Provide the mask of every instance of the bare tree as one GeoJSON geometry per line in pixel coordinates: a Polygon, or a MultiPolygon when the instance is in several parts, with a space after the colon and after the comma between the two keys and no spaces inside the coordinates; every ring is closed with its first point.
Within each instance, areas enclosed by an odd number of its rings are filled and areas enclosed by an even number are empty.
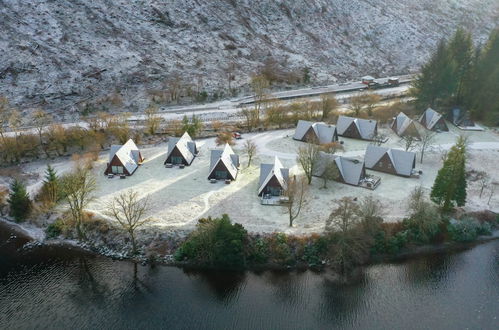
{"type": "Polygon", "coordinates": [[[230,132],[220,132],[217,136],[216,140],[215,141],[217,145],[218,146],[227,144],[231,145],[231,146],[235,144],[232,133],[230,132]]]}
{"type": "Polygon", "coordinates": [[[327,189],[327,185],[328,181],[336,180],[338,179],[340,174],[337,166],[334,160],[329,158],[330,157],[325,157],[325,162],[326,162],[325,166],[324,171],[321,176],[323,180],[323,189],[327,189]]]}
{"type": "Polygon", "coordinates": [[[483,171],[481,171],[477,173],[477,179],[480,185],[480,191],[479,198],[481,198],[484,190],[488,185],[490,180],[490,176],[485,172],[483,171]]]}
{"type": "Polygon", "coordinates": [[[420,140],[418,146],[419,146],[419,150],[421,154],[420,161],[420,163],[423,163],[423,158],[426,151],[431,148],[432,144],[433,145],[436,134],[434,131],[426,130],[424,130],[420,135],[420,140]]]}
{"type": "Polygon", "coordinates": [[[373,116],[373,113],[377,106],[381,100],[381,96],[377,94],[372,93],[368,93],[363,95],[363,99],[362,100],[368,116],[371,117],[373,116]]]}
{"type": "Polygon", "coordinates": [[[96,189],[96,183],[95,178],[89,169],[83,166],[78,165],[74,171],[64,176],[61,181],[61,192],[66,197],[72,217],[74,221],[78,236],[80,239],[85,237],[84,231],[82,225],[84,217],[84,209],[93,199],[93,193],[96,189]]]}
{"type": "Polygon", "coordinates": [[[8,99],[5,97],[0,97],[0,136],[4,142],[4,131],[6,125],[7,127],[9,119],[11,110],[8,99]]]}
{"type": "Polygon", "coordinates": [[[378,231],[385,215],[386,214],[385,207],[380,201],[372,196],[367,196],[360,201],[358,211],[358,215],[360,219],[362,225],[365,231],[372,236],[378,231]]]}
{"type": "Polygon", "coordinates": [[[258,125],[259,117],[259,113],[257,110],[248,108],[244,108],[240,113],[241,115],[245,117],[247,127],[249,132],[253,131],[251,130],[258,125]]]}
{"type": "Polygon", "coordinates": [[[412,151],[416,149],[418,145],[418,141],[414,136],[410,135],[405,135],[401,137],[399,144],[404,147],[404,150],[407,151],[412,151]]]}
{"type": "Polygon", "coordinates": [[[320,99],[320,106],[322,114],[322,120],[324,121],[329,119],[331,112],[335,110],[338,106],[339,104],[337,100],[334,95],[335,94],[321,94],[320,99]]]}
{"type": "Polygon", "coordinates": [[[146,118],[145,122],[147,130],[147,131],[150,135],[154,135],[156,133],[160,126],[162,119],[163,118],[158,115],[158,110],[159,110],[158,106],[151,104],[144,111],[146,118]]]}
{"type": "Polygon", "coordinates": [[[256,125],[259,125],[260,121],[260,114],[263,107],[268,97],[267,95],[267,91],[270,85],[270,83],[264,75],[254,75],[251,80],[251,87],[254,94],[254,102],[255,108],[254,106],[255,113],[256,125]]]}
{"type": "Polygon", "coordinates": [[[387,135],[382,133],[377,132],[372,136],[371,143],[376,146],[380,146],[387,141],[387,135]]]}
{"type": "Polygon", "coordinates": [[[355,116],[359,116],[364,107],[364,102],[362,93],[351,97],[349,101],[350,105],[350,107],[349,105],[350,110],[354,112],[355,116]]]}
{"type": "Polygon", "coordinates": [[[319,156],[320,148],[319,146],[313,143],[307,143],[307,145],[299,148],[298,152],[297,161],[301,166],[304,172],[308,182],[310,185],[312,180],[312,175],[316,167],[319,160],[319,156]]]}
{"type": "Polygon", "coordinates": [[[132,254],[137,254],[136,233],[137,229],[151,222],[151,218],[144,218],[144,216],[148,210],[149,206],[149,198],[140,198],[137,192],[133,190],[128,190],[115,197],[111,202],[107,204],[107,211],[104,213],[117,221],[122,229],[129,234],[132,245],[132,254]]]}
{"type": "Polygon", "coordinates": [[[337,269],[340,274],[346,275],[357,265],[367,258],[369,251],[370,238],[368,238],[360,228],[361,222],[359,215],[359,206],[351,197],[344,197],[336,202],[337,206],[330,215],[326,222],[326,230],[333,239],[333,242],[330,248],[330,253],[329,253],[333,268],[337,269]]]}
{"type": "Polygon", "coordinates": [[[308,188],[306,183],[306,179],[302,177],[298,178],[294,175],[293,178],[289,179],[284,194],[288,199],[286,206],[286,210],[289,217],[289,226],[292,227],[294,221],[299,215],[302,209],[307,203],[308,192],[308,188]]]}
{"type": "Polygon", "coordinates": [[[247,139],[244,144],[243,149],[245,153],[248,157],[248,163],[247,167],[249,167],[251,164],[252,159],[255,154],[256,154],[257,150],[257,146],[252,140],[248,139],[247,139]]]}
{"type": "Polygon", "coordinates": [[[45,152],[48,155],[47,149],[43,147],[43,131],[52,121],[52,117],[44,111],[42,109],[38,109],[33,113],[32,117],[32,121],[37,131],[39,139],[40,146],[45,152]]]}

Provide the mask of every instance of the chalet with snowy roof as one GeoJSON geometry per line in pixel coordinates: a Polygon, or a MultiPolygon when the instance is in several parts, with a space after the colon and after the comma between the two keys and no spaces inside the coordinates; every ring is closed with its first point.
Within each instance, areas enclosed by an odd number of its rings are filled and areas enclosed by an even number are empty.
{"type": "Polygon", "coordinates": [[[468,112],[460,108],[453,108],[450,114],[450,119],[454,125],[463,130],[467,130],[484,131],[483,127],[482,127],[478,125],[472,120],[471,119],[468,112]]]}
{"type": "Polygon", "coordinates": [[[444,118],[441,114],[430,108],[428,108],[424,112],[419,119],[420,124],[424,127],[429,130],[436,131],[447,131],[449,130],[446,123],[444,118]]]}
{"type": "Polygon", "coordinates": [[[364,161],[367,169],[378,171],[401,176],[409,177],[415,173],[416,155],[414,152],[409,152],[397,149],[393,149],[370,145],[369,145],[366,150],[364,161]]]}
{"type": "Polygon", "coordinates": [[[363,119],[345,116],[339,116],[336,127],[338,135],[344,137],[359,139],[368,140],[372,140],[376,136],[377,132],[377,121],[373,120],[363,119]]]}
{"type": "Polygon", "coordinates": [[[171,138],[168,142],[168,147],[167,156],[164,164],[183,165],[190,165],[194,159],[197,154],[197,148],[195,143],[186,131],[180,138],[171,138]]]}
{"type": "Polygon", "coordinates": [[[258,190],[258,196],[282,196],[287,188],[287,184],[289,179],[289,168],[284,168],[280,160],[276,156],[273,163],[274,164],[260,164],[260,174],[258,190]]]}
{"type": "Polygon", "coordinates": [[[227,143],[223,149],[219,149],[211,150],[210,165],[210,169],[208,177],[209,180],[235,180],[237,176],[238,172],[239,162],[239,156],[235,154],[231,147],[227,143]]]}
{"type": "Polygon", "coordinates": [[[369,75],[368,75],[361,77],[361,81],[362,83],[367,85],[374,82],[375,78],[369,75]]]}
{"type": "Polygon", "coordinates": [[[380,177],[371,176],[367,176],[364,161],[356,159],[339,156],[323,152],[319,152],[319,159],[313,171],[312,175],[318,177],[323,177],[328,165],[329,166],[334,166],[338,171],[338,178],[334,181],[355,186],[360,186],[371,189],[374,189],[380,184],[380,177]]]}
{"type": "Polygon", "coordinates": [[[141,163],[143,162],[142,156],[138,148],[134,142],[130,139],[123,145],[112,145],[110,150],[109,159],[105,172],[106,175],[112,174],[119,175],[125,175],[129,176],[133,174],[141,163]]]}
{"type": "Polygon", "coordinates": [[[305,142],[311,143],[326,144],[338,141],[338,136],[336,126],[327,124],[320,122],[312,122],[303,120],[299,120],[294,134],[293,139],[305,142]]]}
{"type": "Polygon", "coordinates": [[[399,137],[408,136],[412,136],[419,139],[420,135],[418,130],[414,121],[408,117],[405,113],[401,112],[394,118],[391,128],[399,137]]]}

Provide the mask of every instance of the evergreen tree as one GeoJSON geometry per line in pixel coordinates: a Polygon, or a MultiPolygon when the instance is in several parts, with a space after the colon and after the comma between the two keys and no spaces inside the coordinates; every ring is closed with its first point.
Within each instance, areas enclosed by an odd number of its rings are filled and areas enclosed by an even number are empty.
{"type": "Polygon", "coordinates": [[[447,44],[443,39],[439,44],[436,51],[427,64],[422,67],[420,74],[413,83],[413,95],[416,97],[418,105],[422,107],[435,107],[446,102],[452,93],[453,87],[453,65],[447,44]]]}
{"type": "Polygon", "coordinates": [[[453,98],[451,101],[455,106],[462,106],[464,101],[463,97],[466,83],[470,78],[472,61],[474,51],[473,50],[473,46],[471,34],[460,28],[455,33],[448,46],[448,52],[452,62],[452,79],[450,88],[452,92],[453,98]]]}
{"type": "Polygon", "coordinates": [[[45,172],[45,177],[43,182],[43,186],[42,190],[47,202],[51,204],[55,203],[60,199],[59,186],[59,179],[56,172],[53,167],[49,163],[45,172]]]}
{"type": "Polygon", "coordinates": [[[477,82],[475,85],[476,88],[471,95],[473,107],[473,114],[476,119],[482,119],[493,125],[499,125],[499,52],[499,28],[491,33],[489,40],[477,60],[475,72],[477,82]]]}
{"type": "Polygon", "coordinates": [[[11,183],[9,196],[8,201],[10,208],[10,215],[18,222],[25,220],[28,216],[31,210],[31,202],[25,186],[22,182],[16,179],[11,183]]]}
{"type": "Polygon", "coordinates": [[[466,146],[466,142],[464,138],[460,137],[455,145],[450,150],[444,162],[443,166],[439,171],[431,191],[431,199],[436,203],[442,206],[445,211],[450,210],[454,205],[461,206],[465,205],[466,199],[466,186],[467,186],[465,174],[466,146]]]}

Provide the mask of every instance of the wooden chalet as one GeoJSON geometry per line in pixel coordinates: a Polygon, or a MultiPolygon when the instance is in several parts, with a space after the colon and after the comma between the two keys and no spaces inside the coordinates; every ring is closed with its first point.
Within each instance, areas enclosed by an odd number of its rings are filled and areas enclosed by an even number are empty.
{"type": "Polygon", "coordinates": [[[346,116],[339,116],[336,127],[339,136],[357,139],[368,140],[372,140],[376,136],[377,132],[377,121],[346,116]]]}
{"type": "Polygon", "coordinates": [[[401,112],[394,118],[391,128],[399,137],[408,136],[412,136],[420,140],[420,135],[416,125],[414,121],[408,117],[405,113],[401,112]]]}
{"type": "Polygon", "coordinates": [[[300,141],[311,143],[326,144],[338,141],[338,136],[336,126],[320,122],[312,122],[303,120],[299,120],[294,134],[293,139],[300,141]]]}
{"type": "Polygon", "coordinates": [[[194,159],[197,154],[197,148],[195,143],[186,131],[180,138],[171,138],[168,142],[168,147],[167,156],[164,164],[181,165],[190,165],[194,159]]]}
{"type": "Polygon", "coordinates": [[[289,179],[289,168],[284,168],[282,164],[276,156],[273,164],[260,164],[260,176],[259,181],[258,196],[276,196],[274,197],[282,196],[287,188],[287,184],[289,179]]]}
{"type": "Polygon", "coordinates": [[[429,130],[436,131],[447,131],[449,130],[444,118],[441,114],[430,108],[428,108],[424,112],[419,119],[419,123],[424,127],[429,130]]]}
{"type": "Polygon", "coordinates": [[[364,161],[356,159],[339,156],[323,152],[319,152],[319,159],[313,171],[312,175],[316,177],[323,177],[324,174],[328,165],[335,166],[338,171],[338,178],[334,181],[355,186],[360,186],[371,189],[374,189],[380,184],[380,177],[369,176],[367,175],[364,161]]]}
{"type": "Polygon", "coordinates": [[[366,150],[364,161],[367,169],[407,177],[413,176],[416,162],[416,154],[413,152],[409,152],[397,149],[393,149],[370,145],[369,145],[366,150]]]}
{"type": "Polygon", "coordinates": [[[216,180],[235,180],[237,176],[238,172],[239,162],[239,156],[235,154],[231,147],[227,143],[223,150],[219,149],[211,150],[210,165],[210,171],[208,177],[209,180],[215,179],[216,180]]]}
{"type": "Polygon", "coordinates": [[[104,173],[106,175],[112,174],[119,175],[125,175],[129,176],[133,174],[141,163],[143,162],[142,156],[138,148],[132,139],[130,139],[123,145],[112,145],[110,150],[109,159],[106,169],[104,173]]]}

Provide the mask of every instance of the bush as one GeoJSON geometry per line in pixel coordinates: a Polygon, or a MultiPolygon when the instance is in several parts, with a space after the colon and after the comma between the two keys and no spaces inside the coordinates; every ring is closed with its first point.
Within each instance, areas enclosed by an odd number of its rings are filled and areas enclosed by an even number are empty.
{"type": "Polygon", "coordinates": [[[63,225],[62,221],[58,219],[47,227],[45,231],[47,236],[47,238],[55,238],[61,235],[63,231],[63,225]]]}
{"type": "Polygon", "coordinates": [[[175,254],[175,260],[180,261],[189,260],[204,266],[214,267],[228,269],[235,269],[243,267],[246,263],[245,252],[244,248],[247,241],[247,232],[241,224],[232,224],[228,216],[224,214],[221,218],[212,219],[211,217],[204,219],[200,219],[196,229],[179,248],[175,254]]]}
{"type": "Polygon", "coordinates": [[[269,248],[268,243],[264,238],[258,237],[250,241],[248,249],[248,263],[257,265],[266,263],[268,260],[269,248]]]}
{"type": "Polygon", "coordinates": [[[465,218],[461,220],[454,220],[449,223],[447,229],[452,240],[459,242],[469,242],[473,241],[480,235],[491,235],[491,227],[489,223],[480,224],[480,222],[474,219],[469,218],[465,218]]]}

